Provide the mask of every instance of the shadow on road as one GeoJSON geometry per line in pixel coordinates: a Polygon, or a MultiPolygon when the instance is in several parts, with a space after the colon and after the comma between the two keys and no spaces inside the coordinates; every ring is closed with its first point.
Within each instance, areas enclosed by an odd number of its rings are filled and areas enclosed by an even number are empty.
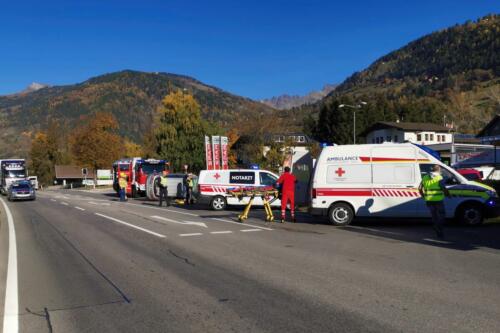
{"type": "Polygon", "coordinates": [[[351,232],[370,236],[374,236],[404,242],[409,242],[463,251],[475,250],[479,248],[487,248],[500,250],[500,224],[492,223],[486,223],[479,227],[470,227],[448,224],[445,229],[445,239],[441,240],[437,239],[432,228],[432,224],[427,220],[391,220],[387,221],[383,220],[368,220],[363,221],[358,221],[351,225],[342,228],[342,230],[346,230],[351,232]]]}

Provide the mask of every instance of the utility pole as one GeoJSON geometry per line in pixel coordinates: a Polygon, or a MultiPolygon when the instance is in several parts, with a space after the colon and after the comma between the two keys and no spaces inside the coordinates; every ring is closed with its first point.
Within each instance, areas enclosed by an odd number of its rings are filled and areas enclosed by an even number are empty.
{"type": "Polygon", "coordinates": [[[356,105],[341,104],[340,103],[339,108],[351,108],[353,111],[353,144],[356,144],[356,109],[360,109],[362,106],[367,105],[367,102],[361,101],[356,105]]]}

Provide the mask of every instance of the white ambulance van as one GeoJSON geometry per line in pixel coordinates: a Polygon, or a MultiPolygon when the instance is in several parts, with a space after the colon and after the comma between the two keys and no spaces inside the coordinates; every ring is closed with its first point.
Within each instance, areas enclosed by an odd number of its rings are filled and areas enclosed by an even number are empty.
{"type": "Polygon", "coordinates": [[[355,217],[410,218],[429,218],[430,214],[418,190],[423,175],[429,172],[434,164],[441,166],[442,174],[452,198],[445,198],[446,217],[456,219],[468,225],[477,225],[482,223],[484,217],[497,216],[498,196],[494,189],[483,184],[469,181],[452,169],[421,148],[410,143],[386,143],[382,144],[349,145],[325,147],[317,160],[311,184],[311,214],[316,215],[327,215],[333,225],[348,225],[355,217]]]}
{"type": "MultiPolygon", "coordinates": [[[[274,186],[278,178],[277,174],[264,170],[242,169],[235,169],[231,170],[201,170],[198,183],[198,202],[209,204],[210,208],[214,210],[224,210],[227,205],[245,205],[249,202],[249,198],[245,198],[241,201],[237,198],[227,194],[228,189],[235,189],[245,187],[253,187],[274,186]]],[[[262,198],[255,198],[253,204],[258,206],[263,205],[262,198]]],[[[280,206],[280,200],[278,199],[271,203],[271,206],[280,206]]]]}

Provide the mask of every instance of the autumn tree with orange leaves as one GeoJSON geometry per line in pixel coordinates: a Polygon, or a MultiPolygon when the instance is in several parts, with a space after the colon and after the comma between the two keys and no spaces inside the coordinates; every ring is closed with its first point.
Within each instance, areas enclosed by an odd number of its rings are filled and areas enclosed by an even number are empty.
{"type": "Polygon", "coordinates": [[[121,157],[125,152],[124,142],[117,132],[119,127],[115,117],[109,113],[97,113],[84,120],[84,123],[75,129],[70,138],[71,151],[75,162],[80,166],[90,167],[95,170],[100,169],[110,169],[113,162],[121,157]]]}

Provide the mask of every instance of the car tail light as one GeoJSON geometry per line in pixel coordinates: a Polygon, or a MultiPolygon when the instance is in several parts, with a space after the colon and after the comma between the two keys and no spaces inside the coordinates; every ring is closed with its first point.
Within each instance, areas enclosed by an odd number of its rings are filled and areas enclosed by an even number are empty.
{"type": "Polygon", "coordinates": [[[312,192],[311,195],[312,199],[316,199],[317,195],[317,193],[316,189],[313,188],[311,192],[312,192]]]}

